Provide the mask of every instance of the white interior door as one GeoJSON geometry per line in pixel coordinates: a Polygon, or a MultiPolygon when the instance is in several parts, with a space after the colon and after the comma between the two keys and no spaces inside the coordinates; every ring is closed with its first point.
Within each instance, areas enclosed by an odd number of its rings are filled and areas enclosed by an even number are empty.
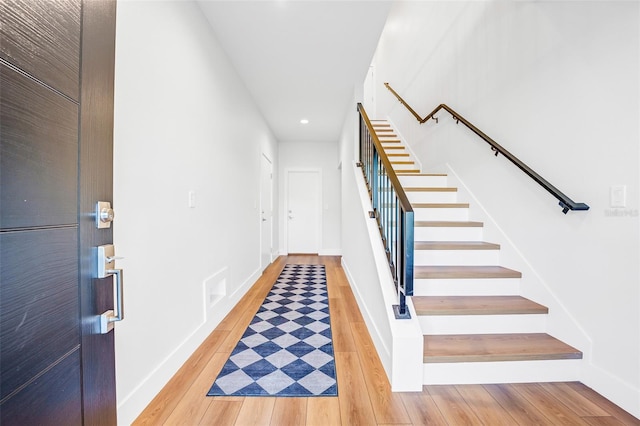
{"type": "Polygon", "coordinates": [[[287,209],[286,213],[287,231],[287,247],[288,253],[318,253],[320,245],[321,213],[321,178],[319,170],[297,171],[289,170],[287,174],[288,187],[287,192],[287,209]]]}
{"type": "Polygon", "coordinates": [[[263,154],[261,157],[261,181],[260,200],[261,240],[261,267],[263,271],[272,262],[273,232],[273,171],[272,162],[263,154]]]}

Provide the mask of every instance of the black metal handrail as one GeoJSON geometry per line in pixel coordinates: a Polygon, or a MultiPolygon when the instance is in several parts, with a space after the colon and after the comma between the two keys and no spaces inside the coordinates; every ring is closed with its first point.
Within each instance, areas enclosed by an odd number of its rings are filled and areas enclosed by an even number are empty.
{"type": "Polygon", "coordinates": [[[488,136],[451,108],[445,104],[441,104],[425,117],[421,118],[388,83],[383,83],[422,125],[430,119],[434,119],[437,124],[438,118],[434,115],[442,109],[450,113],[457,122],[461,122],[468,128],[490,145],[496,156],[501,153],[516,166],[540,185],[557,199],[565,214],[570,210],[584,211],[590,209],[587,204],[580,202],[575,202],[549,182],[507,150],[488,136]]]}
{"type": "Polygon", "coordinates": [[[360,160],[359,165],[362,169],[365,180],[368,188],[373,210],[369,215],[377,221],[385,251],[398,296],[399,305],[393,305],[396,318],[410,318],[410,313],[406,304],[406,296],[413,296],[414,234],[414,214],[413,209],[388,158],[362,105],[358,102],[358,110],[360,114],[360,160]]]}

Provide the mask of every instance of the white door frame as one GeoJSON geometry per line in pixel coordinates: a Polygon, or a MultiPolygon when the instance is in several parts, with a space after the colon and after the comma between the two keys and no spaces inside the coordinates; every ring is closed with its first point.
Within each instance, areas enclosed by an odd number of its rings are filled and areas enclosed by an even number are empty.
{"type": "Polygon", "coordinates": [[[260,255],[259,253],[261,269],[264,270],[268,265],[263,265],[263,234],[264,236],[263,226],[268,225],[269,229],[270,246],[269,253],[269,264],[273,262],[273,208],[274,205],[273,200],[274,187],[273,174],[273,162],[266,153],[262,152],[260,159],[260,212],[259,216],[260,224],[260,255]],[[268,206],[264,206],[263,203],[264,194],[262,192],[262,166],[265,159],[270,163],[270,188],[269,195],[268,206]],[[263,221],[262,211],[266,211],[265,207],[266,207],[271,211],[267,218],[267,221],[263,221]]]}
{"type": "Polygon", "coordinates": [[[316,240],[318,245],[317,249],[318,253],[321,251],[322,241],[322,223],[323,219],[322,215],[323,211],[322,206],[322,193],[323,189],[322,180],[322,168],[285,168],[285,184],[284,205],[284,211],[282,216],[284,219],[284,244],[286,253],[289,254],[289,241],[288,237],[289,227],[288,213],[289,209],[289,190],[290,174],[303,172],[306,173],[316,173],[317,175],[318,188],[317,195],[317,205],[318,211],[316,227],[316,240]]]}

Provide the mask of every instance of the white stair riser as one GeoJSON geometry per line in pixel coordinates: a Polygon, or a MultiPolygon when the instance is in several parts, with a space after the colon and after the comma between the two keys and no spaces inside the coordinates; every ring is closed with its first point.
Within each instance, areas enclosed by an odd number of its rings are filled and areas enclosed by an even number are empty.
{"type": "Polygon", "coordinates": [[[413,164],[393,164],[392,166],[396,172],[398,171],[409,170],[413,170],[417,168],[417,166],[416,165],[412,163],[413,164]]]}
{"type": "Polygon", "coordinates": [[[468,220],[469,213],[467,208],[414,208],[414,221],[464,221],[468,220]]]}
{"type": "Polygon", "coordinates": [[[498,383],[522,383],[543,382],[576,381],[580,380],[580,369],[582,360],[566,360],[518,361],[460,363],[425,363],[423,370],[423,385],[451,384],[475,384],[498,383]]]}
{"type": "Polygon", "coordinates": [[[418,317],[423,334],[435,335],[442,334],[450,335],[457,334],[487,334],[510,333],[542,333],[546,331],[546,326],[547,314],[515,314],[513,315],[438,315],[420,316],[418,317]]]}
{"type": "Polygon", "coordinates": [[[488,278],[486,279],[414,279],[414,296],[444,296],[448,295],[453,296],[510,295],[520,295],[520,278],[488,278]]]}
{"type": "Polygon", "coordinates": [[[411,192],[406,192],[408,198],[411,203],[453,203],[457,201],[457,192],[445,192],[435,191],[415,192],[409,191],[411,192]]]}
{"type": "Polygon", "coordinates": [[[495,265],[499,264],[499,250],[414,250],[414,265],[495,265]]]}
{"type": "Polygon", "coordinates": [[[447,187],[447,176],[399,176],[400,183],[405,187],[447,187]]]}
{"type": "Polygon", "coordinates": [[[414,240],[419,241],[481,241],[483,237],[482,231],[483,227],[420,227],[416,226],[414,229],[414,240]]]}

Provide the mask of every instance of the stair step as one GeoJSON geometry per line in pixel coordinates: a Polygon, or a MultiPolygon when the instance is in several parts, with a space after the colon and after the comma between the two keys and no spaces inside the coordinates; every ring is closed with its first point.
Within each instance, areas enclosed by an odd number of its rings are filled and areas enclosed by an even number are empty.
{"type": "Polygon", "coordinates": [[[383,146],[383,147],[385,151],[390,150],[403,150],[406,148],[403,146],[383,146]]]}
{"type": "Polygon", "coordinates": [[[506,361],[581,359],[583,354],[578,350],[544,333],[524,333],[522,334],[485,334],[463,335],[424,335],[424,342],[423,359],[425,363],[487,362],[506,361]]]}
{"type": "Polygon", "coordinates": [[[457,188],[453,187],[405,187],[403,188],[405,192],[457,192],[457,188]]]}
{"type": "Polygon", "coordinates": [[[418,176],[435,177],[445,177],[448,175],[444,174],[418,174],[413,176],[418,176]]]}
{"type": "Polygon", "coordinates": [[[387,153],[387,156],[390,157],[408,157],[411,155],[408,153],[398,153],[395,152],[391,153],[387,153]]]}
{"type": "Polygon", "coordinates": [[[469,208],[469,204],[467,203],[416,203],[411,205],[414,209],[423,208],[427,209],[430,208],[469,208]]]}
{"type": "Polygon", "coordinates": [[[520,278],[488,278],[476,279],[462,278],[460,279],[448,278],[437,279],[431,278],[424,279],[414,278],[413,296],[488,296],[521,295],[521,282],[520,278]]]}
{"type": "Polygon", "coordinates": [[[508,315],[531,314],[548,314],[548,308],[523,297],[519,296],[414,296],[412,299],[417,315],[508,315]]]}
{"type": "MultiPolygon", "coordinates": [[[[398,139],[389,139],[383,138],[385,139],[380,139],[380,137],[386,137],[387,135],[378,135],[379,137],[380,142],[384,144],[387,143],[389,143],[398,144],[402,142],[398,139]]],[[[395,137],[395,135],[388,135],[389,138],[390,137],[395,137]]]]}
{"type": "Polygon", "coordinates": [[[431,203],[411,203],[414,211],[414,221],[427,221],[450,220],[464,221],[469,219],[469,203],[444,202],[435,202],[431,203]]]}
{"type": "Polygon", "coordinates": [[[416,241],[414,245],[415,250],[500,250],[500,245],[498,244],[480,241],[416,241]]]}
{"type": "Polygon", "coordinates": [[[404,188],[410,203],[414,204],[423,203],[455,203],[457,200],[457,188],[437,187],[412,187],[408,188],[404,188]]]}
{"type": "Polygon", "coordinates": [[[446,265],[440,266],[414,266],[414,279],[471,279],[478,278],[482,279],[495,278],[521,278],[521,272],[498,266],[468,266],[446,265]]]}
{"type": "Polygon", "coordinates": [[[409,175],[410,174],[402,174],[402,172],[397,172],[401,184],[405,187],[446,187],[448,178],[447,175],[441,174],[425,174],[421,173],[409,175]]]}
{"type": "Polygon", "coordinates": [[[413,161],[408,161],[410,160],[404,161],[405,160],[400,160],[398,161],[391,161],[391,164],[400,164],[413,165],[416,163],[413,161]]]}
{"type": "Polygon", "coordinates": [[[381,132],[391,132],[393,131],[388,124],[387,126],[386,126],[373,126],[377,128],[375,128],[376,133],[381,132]]]}
{"type": "Polygon", "coordinates": [[[483,222],[467,221],[418,221],[414,223],[414,227],[430,227],[437,228],[444,227],[448,228],[450,227],[454,228],[463,227],[483,227],[483,222]]]}
{"type": "MultiPolygon", "coordinates": [[[[379,128],[390,127],[390,124],[382,122],[377,122],[379,123],[372,123],[372,126],[375,128],[379,128]]],[[[372,122],[375,120],[371,120],[372,122]]]]}

